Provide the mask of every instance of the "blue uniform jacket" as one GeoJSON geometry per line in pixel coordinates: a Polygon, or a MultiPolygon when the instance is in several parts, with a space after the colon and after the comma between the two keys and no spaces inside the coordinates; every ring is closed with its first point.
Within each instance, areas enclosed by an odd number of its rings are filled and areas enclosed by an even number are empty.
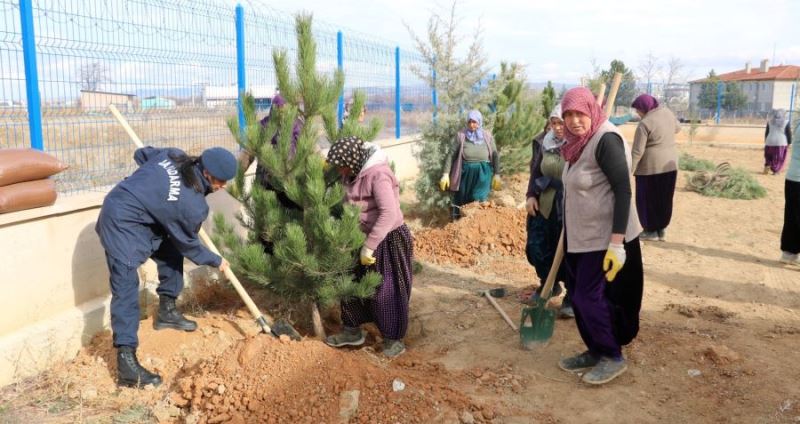
{"type": "Polygon", "coordinates": [[[135,150],[134,159],[140,167],[131,175],[115,186],[105,198],[96,227],[101,243],[109,255],[131,267],[137,267],[146,261],[166,239],[186,258],[199,265],[209,265],[217,267],[221,264],[221,257],[212,252],[202,244],[198,237],[201,224],[207,217],[209,210],[205,197],[211,190],[198,165],[195,170],[204,189],[202,193],[183,183],[178,170],[169,155],[184,154],[181,150],[173,148],[162,149],[150,147],[135,150]]]}

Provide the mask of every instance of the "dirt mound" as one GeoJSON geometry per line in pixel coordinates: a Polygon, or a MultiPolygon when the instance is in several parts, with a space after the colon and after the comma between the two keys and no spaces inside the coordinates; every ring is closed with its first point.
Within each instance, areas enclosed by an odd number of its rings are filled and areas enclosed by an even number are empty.
{"type": "MultiPolygon", "coordinates": [[[[342,414],[352,413],[352,422],[370,423],[391,422],[433,422],[466,410],[479,418],[485,411],[462,393],[452,389],[452,382],[468,378],[445,371],[441,365],[422,360],[412,352],[390,362],[366,349],[354,351],[332,349],[316,340],[295,342],[259,336],[247,339],[213,361],[200,363],[177,378],[169,397],[172,404],[184,409],[188,422],[206,423],[227,422],[303,423],[340,422],[342,414]],[[395,391],[398,382],[403,382],[404,389],[395,391]]],[[[486,416],[493,416],[495,411],[487,411],[486,416]]]]}
{"type": "Polygon", "coordinates": [[[485,204],[473,203],[461,208],[464,217],[441,228],[426,229],[415,233],[415,255],[424,261],[471,266],[478,264],[478,258],[484,254],[494,254],[502,256],[525,257],[526,234],[525,230],[526,210],[499,206],[490,202],[485,204]]]}

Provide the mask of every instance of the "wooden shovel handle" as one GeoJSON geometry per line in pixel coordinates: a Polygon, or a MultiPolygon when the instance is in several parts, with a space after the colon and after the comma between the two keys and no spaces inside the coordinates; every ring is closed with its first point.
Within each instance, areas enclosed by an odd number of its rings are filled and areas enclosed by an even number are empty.
{"type": "Polygon", "coordinates": [[[563,229],[562,229],[552,264],[542,291],[540,296],[544,299],[549,299],[557,276],[558,271],[564,256],[564,250],[563,246],[565,233],[563,229]]]}

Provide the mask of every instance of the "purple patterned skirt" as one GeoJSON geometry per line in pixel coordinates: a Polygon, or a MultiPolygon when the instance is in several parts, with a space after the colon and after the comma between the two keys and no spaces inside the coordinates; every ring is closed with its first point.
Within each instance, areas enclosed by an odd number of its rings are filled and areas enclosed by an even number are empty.
{"type": "MultiPolygon", "coordinates": [[[[382,283],[378,286],[374,295],[366,299],[352,299],[341,302],[341,314],[344,325],[348,327],[356,327],[368,322],[375,322],[384,338],[396,340],[401,340],[405,335],[408,325],[409,305],[412,283],[413,240],[409,228],[404,224],[388,233],[384,240],[378,245],[374,253],[376,260],[375,269],[382,277],[382,283]]],[[[362,275],[372,267],[359,266],[357,273],[362,275]]]]}

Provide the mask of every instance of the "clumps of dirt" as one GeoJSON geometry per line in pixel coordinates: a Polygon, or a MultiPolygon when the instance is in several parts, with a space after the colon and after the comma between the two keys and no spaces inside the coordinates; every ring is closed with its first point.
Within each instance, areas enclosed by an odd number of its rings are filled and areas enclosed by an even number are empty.
{"type": "Polygon", "coordinates": [[[480,386],[492,389],[498,394],[502,395],[509,391],[516,394],[521,393],[524,388],[526,383],[524,378],[520,375],[515,373],[513,367],[509,364],[505,364],[499,369],[494,370],[485,368],[475,368],[466,372],[469,376],[475,378],[474,382],[476,386],[480,386]]]}
{"type": "Polygon", "coordinates": [[[710,321],[721,322],[719,323],[726,322],[735,317],[736,313],[729,311],[727,311],[717,306],[696,306],[673,304],[671,303],[665,306],[665,311],[671,310],[675,310],[680,314],[690,318],[699,317],[710,321]]]}
{"type": "Polygon", "coordinates": [[[526,233],[525,229],[526,211],[522,209],[503,207],[491,202],[481,204],[476,202],[465,206],[461,209],[463,217],[440,228],[426,229],[415,233],[415,256],[425,261],[441,264],[450,264],[470,266],[477,265],[481,255],[489,254],[525,258],[526,233]]]}
{"type": "MultiPolygon", "coordinates": [[[[452,388],[453,382],[467,377],[444,370],[442,365],[422,360],[411,351],[391,362],[367,349],[355,351],[333,349],[318,341],[310,340],[295,342],[286,339],[278,340],[263,336],[249,338],[232,347],[229,355],[222,355],[209,362],[202,362],[177,377],[169,397],[172,404],[183,409],[187,421],[199,424],[260,422],[269,423],[293,422],[298,423],[337,422],[349,415],[350,422],[369,423],[394,422],[421,423],[434,422],[467,410],[476,418],[475,422],[482,422],[484,407],[475,403],[466,395],[452,388]],[[399,381],[404,387],[398,391],[399,381]]],[[[496,413],[493,409],[484,415],[494,418],[496,413]]]]}

